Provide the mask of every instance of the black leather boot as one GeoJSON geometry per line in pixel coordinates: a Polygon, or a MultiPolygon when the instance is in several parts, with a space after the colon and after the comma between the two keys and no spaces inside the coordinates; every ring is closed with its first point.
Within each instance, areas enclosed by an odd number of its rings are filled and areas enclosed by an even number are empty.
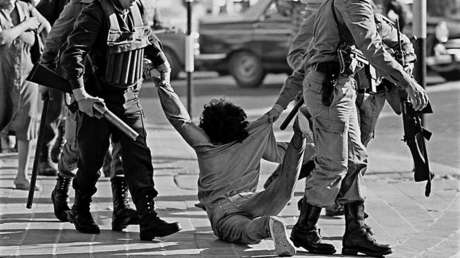
{"type": "Polygon", "coordinates": [[[132,209],[129,204],[128,192],[128,188],[124,177],[116,177],[111,179],[111,183],[113,198],[113,203],[112,226],[112,230],[117,231],[121,231],[129,225],[132,224],[139,224],[139,216],[136,210],[132,209]]]}
{"type": "Polygon", "coordinates": [[[317,222],[319,218],[322,208],[311,205],[306,202],[303,197],[299,203],[300,213],[297,223],[294,226],[291,232],[291,239],[296,247],[302,247],[307,250],[311,253],[320,254],[334,254],[336,251],[333,245],[327,243],[323,243],[316,227],[317,222]]]}
{"type": "Polygon", "coordinates": [[[369,227],[364,222],[364,204],[361,200],[357,202],[349,203],[344,205],[346,225],[345,233],[343,237],[343,245],[342,254],[347,255],[357,255],[358,253],[362,253],[369,256],[380,257],[392,253],[391,247],[389,245],[377,243],[373,237],[369,227]]]}
{"type": "Polygon", "coordinates": [[[68,191],[70,183],[72,179],[71,177],[64,177],[59,174],[58,174],[55,187],[52,192],[51,195],[51,199],[53,204],[54,212],[55,216],[61,221],[63,222],[67,222],[68,220],[68,214],[70,210],[69,206],[68,205],[68,191]]]}
{"type": "Polygon", "coordinates": [[[168,223],[159,218],[157,214],[154,209],[154,198],[156,195],[155,189],[148,189],[142,191],[136,196],[135,201],[137,210],[139,214],[140,235],[140,239],[146,241],[150,241],[156,237],[161,237],[165,236],[170,235],[179,231],[180,229],[178,223],[168,223]]]}
{"type": "Polygon", "coordinates": [[[99,234],[100,230],[98,226],[95,222],[90,212],[90,208],[91,196],[96,192],[88,193],[83,193],[77,190],[75,192],[75,200],[71,210],[69,214],[69,219],[74,225],[77,231],[82,233],[95,234],[99,234]]]}

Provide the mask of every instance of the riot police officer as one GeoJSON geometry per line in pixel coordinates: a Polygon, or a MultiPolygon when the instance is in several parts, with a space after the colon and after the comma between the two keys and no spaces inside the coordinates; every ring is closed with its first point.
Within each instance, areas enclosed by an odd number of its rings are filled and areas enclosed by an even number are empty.
{"type": "Polygon", "coordinates": [[[80,159],[77,174],[73,182],[75,193],[75,202],[71,210],[71,216],[77,230],[88,233],[98,233],[99,229],[89,211],[90,198],[96,191],[95,185],[99,176],[98,172],[108,147],[110,133],[120,143],[126,180],[140,218],[140,240],[151,240],[155,237],[170,235],[180,230],[176,223],[168,223],[160,219],[154,209],[154,197],[158,194],[154,187],[151,154],[146,142],[146,134],[143,121],[143,112],[138,95],[142,83],[143,61],[144,53],[160,72],[162,79],[169,83],[170,67],[157,39],[145,25],[141,14],[144,10],[141,2],[130,0],[102,0],[95,1],[82,11],[68,40],[68,46],[62,54],[61,62],[65,75],[73,89],[73,95],[82,114],[77,133],[80,159]],[[98,119],[98,113],[93,110],[93,105],[104,105],[140,134],[138,139],[133,141],[102,119],[98,119]],[[84,57],[91,59],[92,71],[85,71],[84,57]]]}

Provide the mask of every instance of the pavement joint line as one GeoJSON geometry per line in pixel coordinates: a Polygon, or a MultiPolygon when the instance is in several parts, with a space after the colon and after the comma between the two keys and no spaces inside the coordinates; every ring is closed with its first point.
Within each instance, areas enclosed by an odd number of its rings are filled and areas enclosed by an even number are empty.
{"type": "Polygon", "coordinates": [[[422,251],[419,256],[424,256],[422,255],[426,254],[435,248],[439,246],[444,243],[449,241],[450,237],[456,234],[460,233],[460,229],[457,230],[450,234],[445,238],[440,241],[436,244],[430,247],[425,250],[422,251]]]}
{"type": "Polygon", "coordinates": [[[21,246],[23,246],[25,239],[26,239],[30,229],[32,221],[35,216],[35,212],[31,212],[30,214],[29,212],[29,221],[26,225],[25,230],[24,228],[24,233],[21,240],[20,239],[20,244],[17,245],[16,249],[15,256],[20,256],[21,248],[21,246]]]}
{"type": "MultiPolygon", "coordinates": [[[[440,220],[445,216],[447,211],[450,210],[451,206],[452,206],[457,202],[459,198],[459,194],[457,193],[456,195],[449,204],[441,213],[428,227],[428,229],[431,228],[440,220]]],[[[412,234],[404,240],[399,246],[403,246],[404,245],[414,237],[414,235],[412,234]]],[[[453,232],[454,233],[457,231],[453,232]]],[[[415,232],[418,233],[420,232],[415,232]]]]}
{"type": "MultiPolygon", "coordinates": [[[[403,221],[411,228],[413,232],[418,232],[420,231],[416,229],[399,211],[392,206],[384,199],[377,194],[376,194],[382,201],[382,202],[395,212],[402,220],[403,221]]],[[[391,187],[399,191],[400,192],[393,184],[388,184],[386,185],[391,185],[391,187]]]]}
{"type": "Polygon", "coordinates": [[[396,189],[408,198],[412,200],[412,202],[422,210],[430,217],[434,220],[436,220],[436,216],[428,211],[426,208],[413,197],[411,195],[407,194],[400,189],[397,184],[392,184],[396,189]]]}

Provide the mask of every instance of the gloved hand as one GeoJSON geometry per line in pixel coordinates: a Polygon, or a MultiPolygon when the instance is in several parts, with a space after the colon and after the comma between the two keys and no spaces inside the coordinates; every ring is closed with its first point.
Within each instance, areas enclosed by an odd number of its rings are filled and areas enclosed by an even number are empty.
{"type": "Polygon", "coordinates": [[[83,88],[78,88],[80,89],[74,89],[73,92],[74,97],[77,102],[79,110],[87,115],[91,117],[101,118],[102,114],[95,112],[94,111],[93,105],[101,105],[105,106],[104,100],[100,98],[89,95],[83,88]]]}
{"type": "Polygon", "coordinates": [[[278,118],[279,118],[281,114],[284,110],[285,109],[281,106],[277,104],[275,104],[271,109],[271,110],[267,112],[269,122],[272,123],[276,122],[278,118]]]}
{"type": "Polygon", "coordinates": [[[429,99],[427,94],[425,90],[413,79],[412,79],[409,87],[405,88],[406,91],[415,111],[419,111],[424,109],[427,105],[429,103],[429,99]]]}

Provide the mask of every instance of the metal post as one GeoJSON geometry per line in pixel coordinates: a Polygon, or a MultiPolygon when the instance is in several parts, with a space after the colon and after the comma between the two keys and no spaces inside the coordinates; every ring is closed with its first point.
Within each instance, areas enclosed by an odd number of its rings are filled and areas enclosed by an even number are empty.
{"type": "MultiPolygon", "coordinates": [[[[415,47],[415,51],[417,58],[415,65],[415,78],[418,83],[424,88],[426,87],[426,40],[427,34],[426,30],[427,16],[427,4],[426,0],[415,0],[413,7],[413,32],[416,38],[415,47]]],[[[424,121],[422,116],[422,123],[424,121]]]]}
{"type": "Polygon", "coordinates": [[[192,4],[193,0],[186,0],[187,12],[187,30],[186,34],[185,59],[185,69],[187,76],[187,110],[192,118],[192,99],[193,95],[192,74],[194,70],[194,40],[192,37],[192,4]]]}

